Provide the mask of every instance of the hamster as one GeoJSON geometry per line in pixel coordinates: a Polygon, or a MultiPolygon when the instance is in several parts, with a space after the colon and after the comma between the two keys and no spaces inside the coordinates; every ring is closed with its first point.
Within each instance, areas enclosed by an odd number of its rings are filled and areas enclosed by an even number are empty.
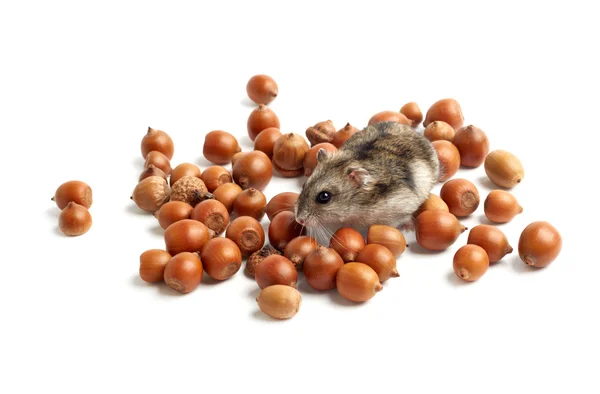
{"type": "Polygon", "coordinates": [[[337,152],[328,154],[323,148],[318,152],[318,165],[303,186],[295,207],[296,220],[301,224],[318,230],[332,225],[368,228],[371,224],[382,224],[398,227],[405,225],[409,228],[412,223],[412,215],[428,197],[433,186],[438,182],[439,164],[436,152],[430,142],[422,135],[409,126],[393,122],[381,122],[367,127],[363,130],[354,134],[337,152]]]}

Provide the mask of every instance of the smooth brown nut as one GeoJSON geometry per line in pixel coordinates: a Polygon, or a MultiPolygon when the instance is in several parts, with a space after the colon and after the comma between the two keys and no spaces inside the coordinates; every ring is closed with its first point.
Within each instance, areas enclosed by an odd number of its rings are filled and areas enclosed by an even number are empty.
{"type": "Polygon", "coordinates": [[[480,246],[473,244],[467,244],[458,249],[453,260],[453,268],[456,275],[463,280],[471,282],[481,278],[487,270],[489,266],[489,260],[487,252],[480,246]]]}
{"type": "Polygon", "coordinates": [[[246,90],[248,95],[251,100],[258,104],[268,104],[276,98],[278,94],[278,85],[272,77],[262,74],[251,76],[247,83],[246,90]]]}
{"type": "Polygon", "coordinates": [[[283,285],[273,285],[262,290],[256,300],[261,310],[266,314],[277,319],[287,319],[293,317],[299,310],[301,305],[302,297],[299,291],[291,287],[283,285]]]}
{"type": "Polygon", "coordinates": [[[262,104],[260,104],[256,109],[252,111],[248,118],[247,125],[248,134],[253,142],[259,134],[264,130],[268,128],[272,127],[280,129],[280,123],[278,118],[276,114],[269,108],[262,104]]]}
{"type": "Polygon", "coordinates": [[[298,272],[290,260],[280,255],[271,255],[261,261],[255,268],[255,280],[261,289],[277,284],[285,285],[295,287],[298,279],[298,272]]]}
{"type": "Polygon", "coordinates": [[[494,150],[487,155],[484,165],[485,171],[491,181],[502,187],[511,188],[520,183],[524,177],[524,169],[519,159],[511,153],[504,150],[494,150]]]}
{"type": "Polygon", "coordinates": [[[61,211],[59,218],[59,228],[65,235],[72,236],[77,236],[85,234],[92,227],[92,218],[87,208],[72,201],[61,211]]]}
{"type": "Polygon", "coordinates": [[[458,102],[454,99],[450,98],[446,98],[435,102],[427,111],[425,120],[423,124],[426,128],[432,121],[444,121],[457,130],[464,124],[464,117],[462,113],[462,110],[458,102]]]}
{"type": "Polygon", "coordinates": [[[410,102],[401,107],[399,112],[406,116],[412,123],[411,126],[416,128],[423,120],[423,115],[421,110],[416,102],[410,102]]]}
{"type": "Polygon", "coordinates": [[[227,238],[221,237],[210,239],[203,247],[201,255],[204,271],[211,277],[217,280],[225,280],[231,277],[240,270],[242,260],[242,256],[238,247],[234,242],[227,238]]]}
{"type": "Polygon", "coordinates": [[[405,115],[398,112],[392,111],[382,111],[372,116],[369,121],[367,125],[372,125],[376,123],[383,122],[394,122],[407,125],[412,125],[412,121],[408,119],[405,115]]]}
{"type": "Polygon", "coordinates": [[[197,253],[183,252],[172,257],[167,264],[164,271],[164,279],[167,285],[173,289],[183,294],[193,291],[201,282],[203,274],[203,268],[202,263],[197,253]]]}
{"type": "Polygon", "coordinates": [[[157,151],[162,153],[170,160],[172,159],[174,152],[174,146],[173,142],[171,138],[166,132],[148,127],[147,134],[143,138],[141,144],[141,149],[143,158],[146,159],[149,152],[153,151],[157,151]]]}
{"type": "Polygon", "coordinates": [[[479,128],[472,125],[468,125],[457,130],[452,142],[457,148],[460,154],[461,164],[462,166],[474,168],[479,167],[484,162],[489,151],[489,141],[487,136],[484,131],[479,128]]]}
{"type": "Polygon", "coordinates": [[[92,191],[89,185],[81,181],[69,181],[60,185],[55,192],[55,194],[51,200],[55,202],[58,208],[62,210],[71,202],[74,202],[88,209],[91,207],[93,201],[92,196],[92,191]]]}
{"type": "Polygon", "coordinates": [[[528,225],[523,231],[520,236],[518,247],[519,256],[524,263],[531,266],[539,268],[545,267],[552,263],[558,256],[562,248],[562,237],[556,228],[546,221],[537,221],[528,225]]]}

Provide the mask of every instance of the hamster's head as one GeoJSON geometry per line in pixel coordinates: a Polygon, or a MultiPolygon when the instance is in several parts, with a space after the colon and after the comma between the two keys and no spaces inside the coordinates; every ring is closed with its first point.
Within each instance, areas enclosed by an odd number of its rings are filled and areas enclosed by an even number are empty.
{"type": "Polygon", "coordinates": [[[364,207],[374,202],[370,199],[376,191],[373,187],[373,178],[367,169],[361,167],[345,152],[328,153],[322,148],[317,155],[318,165],[303,186],[295,207],[296,221],[308,227],[317,227],[327,224],[345,224],[357,221],[365,216],[364,207]]]}

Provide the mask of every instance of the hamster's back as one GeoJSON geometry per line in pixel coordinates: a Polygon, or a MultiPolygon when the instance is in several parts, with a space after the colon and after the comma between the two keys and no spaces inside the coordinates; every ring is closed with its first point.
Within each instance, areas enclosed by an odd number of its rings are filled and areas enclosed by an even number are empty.
{"type": "Polygon", "coordinates": [[[438,180],[439,164],[435,150],[429,141],[422,135],[409,126],[392,122],[382,122],[368,127],[352,136],[343,146],[340,150],[341,156],[348,156],[362,165],[381,185],[369,199],[373,207],[364,209],[370,211],[374,219],[379,217],[380,222],[406,222],[412,214],[427,198],[431,190],[438,180]]]}
{"type": "Polygon", "coordinates": [[[383,122],[375,125],[371,125],[367,127],[362,131],[355,134],[342,146],[341,150],[346,151],[352,151],[354,156],[358,160],[367,160],[376,163],[380,163],[382,167],[386,167],[393,163],[389,163],[390,156],[400,158],[400,164],[405,163],[409,163],[415,160],[421,160],[427,163],[430,169],[437,175],[439,170],[439,166],[436,153],[428,140],[409,126],[393,122],[383,122]]]}

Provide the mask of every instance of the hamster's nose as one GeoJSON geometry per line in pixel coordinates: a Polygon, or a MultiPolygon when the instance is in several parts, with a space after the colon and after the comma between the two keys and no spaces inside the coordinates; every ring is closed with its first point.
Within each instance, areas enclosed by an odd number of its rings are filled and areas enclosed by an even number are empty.
{"type": "Polygon", "coordinates": [[[304,225],[306,221],[304,220],[306,219],[296,218],[296,220],[299,224],[304,225]]]}

